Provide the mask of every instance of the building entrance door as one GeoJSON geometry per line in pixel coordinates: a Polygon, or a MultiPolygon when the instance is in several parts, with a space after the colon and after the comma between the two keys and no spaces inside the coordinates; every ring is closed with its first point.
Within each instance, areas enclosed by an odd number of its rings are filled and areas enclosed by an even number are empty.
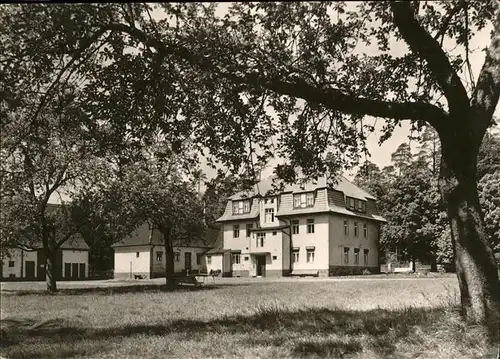
{"type": "Polygon", "coordinates": [[[257,276],[260,276],[265,277],[266,267],[266,259],[265,255],[261,255],[256,257],[257,263],[257,276]]]}

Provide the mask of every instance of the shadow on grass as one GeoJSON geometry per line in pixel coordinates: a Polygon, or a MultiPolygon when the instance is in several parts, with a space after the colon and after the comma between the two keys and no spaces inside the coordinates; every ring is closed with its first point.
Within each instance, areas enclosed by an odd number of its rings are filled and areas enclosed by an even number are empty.
{"type": "MultiPolygon", "coordinates": [[[[63,288],[54,293],[52,293],[42,290],[14,290],[2,289],[2,295],[13,295],[17,296],[38,295],[54,296],[55,295],[71,295],[94,294],[111,295],[116,294],[133,293],[156,292],[166,292],[209,291],[227,287],[224,285],[213,284],[197,286],[191,285],[180,285],[174,288],[167,288],[165,284],[144,284],[142,285],[131,285],[100,287],[67,288],[63,288]]],[[[231,284],[231,286],[249,286],[249,284],[231,284]]]]}
{"type": "MultiPolygon", "coordinates": [[[[290,350],[292,355],[298,357],[316,356],[340,358],[353,355],[368,349],[386,358],[395,352],[397,343],[410,340],[417,341],[420,334],[413,332],[416,327],[427,329],[443,323],[450,314],[446,309],[409,308],[402,310],[385,310],[357,311],[335,310],[323,308],[292,311],[271,308],[258,310],[256,314],[250,316],[236,315],[208,321],[194,320],[176,320],[154,325],[132,325],[104,328],[90,328],[67,325],[64,320],[53,320],[40,323],[31,320],[2,320],[2,339],[10,357],[21,357],[25,355],[24,347],[30,340],[44,345],[38,347],[39,352],[28,352],[35,357],[45,357],[47,353],[41,349],[59,343],[95,342],[100,354],[106,347],[101,344],[107,340],[115,341],[136,336],[163,336],[172,334],[189,339],[207,340],[203,335],[220,334],[228,337],[229,343],[233,343],[232,334],[245,334],[242,345],[253,346],[259,345],[272,346],[285,350],[290,350]]],[[[91,350],[91,345],[86,347],[85,351],[91,350]]]]}

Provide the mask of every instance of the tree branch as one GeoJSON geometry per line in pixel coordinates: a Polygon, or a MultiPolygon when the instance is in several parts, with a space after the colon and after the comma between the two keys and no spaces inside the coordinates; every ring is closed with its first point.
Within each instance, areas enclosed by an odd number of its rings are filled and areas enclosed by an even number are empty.
{"type": "Polygon", "coordinates": [[[477,134],[482,137],[491,121],[500,97],[500,6],[497,1],[497,10],[490,44],[486,52],[485,60],[481,69],[475,89],[471,97],[471,106],[474,119],[480,121],[481,125],[479,130],[483,132],[477,134]]]}
{"type": "Polygon", "coordinates": [[[219,75],[236,83],[245,84],[255,87],[265,88],[281,94],[301,98],[309,102],[321,104],[328,109],[356,115],[368,115],[377,117],[390,118],[396,120],[425,120],[435,127],[441,126],[443,118],[447,118],[447,113],[436,106],[422,102],[398,102],[379,100],[374,100],[344,93],[340,90],[332,88],[328,89],[318,88],[300,80],[286,81],[276,78],[267,78],[257,73],[239,75],[231,71],[220,71],[215,64],[211,62],[209,57],[192,53],[189,49],[179,44],[171,44],[167,45],[163,42],[148,36],[143,30],[116,23],[107,25],[107,30],[117,31],[126,33],[166,54],[178,57],[203,70],[216,71],[219,75]]]}
{"type": "Polygon", "coordinates": [[[393,14],[394,22],[403,38],[413,52],[419,54],[427,63],[431,73],[447,99],[450,113],[462,114],[468,110],[469,99],[466,91],[459,77],[452,67],[447,57],[439,43],[423,28],[419,24],[415,17],[410,3],[403,1],[397,1],[390,4],[393,14]]]}
{"type": "Polygon", "coordinates": [[[462,8],[465,4],[465,1],[462,1],[454,7],[448,14],[448,15],[442,23],[442,24],[439,30],[435,36],[434,35],[434,40],[437,40],[436,41],[440,38],[441,38],[440,42],[440,46],[442,46],[443,42],[444,36],[445,35],[451,20],[462,8]]]}

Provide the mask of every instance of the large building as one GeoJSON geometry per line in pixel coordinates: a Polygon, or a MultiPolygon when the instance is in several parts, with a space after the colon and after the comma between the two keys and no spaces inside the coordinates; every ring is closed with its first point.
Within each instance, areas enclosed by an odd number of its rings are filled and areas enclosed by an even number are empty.
{"type": "MultiPolygon", "coordinates": [[[[166,261],[165,250],[161,233],[149,223],[145,222],[128,236],[118,243],[113,245],[114,251],[114,278],[123,279],[133,279],[139,276],[143,278],[147,278],[164,277],[166,261]]],[[[191,273],[202,272],[207,272],[207,267],[205,261],[204,254],[215,246],[218,246],[217,242],[220,231],[217,229],[208,229],[204,239],[194,239],[187,242],[174,240],[174,271],[177,273],[184,273],[187,271],[191,273]]]]}
{"type": "MultiPolygon", "coordinates": [[[[4,280],[46,280],[45,263],[45,254],[41,244],[36,244],[31,246],[22,248],[15,247],[7,249],[10,256],[3,258],[0,268],[0,277],[4,280]]],[[[60,246],[56,252],[55,263],[55,272],[56,280],[75,280],[88,278],[89,270],[89,248],[81,236],[75,235],[60,246]]]]}
{"type": "Polygon", "coordinates": [[[285,186],[283,191],[276,195],[267,195],[272,187],[273,179],[269,178],[256,184],[254,190],[237,193],[229,198],[224,214],[217,221],[222,224],[223,240],[223,249],[231,251],[231,276],[258,276],[315,275],[326,276],[361,273],[366,269],[372,273],[379,272],[379,262],[378,243],[381,223],[386,222],[377,212],[375,198],[346,179],[343,176],[333,188],[329,187],[325,178],[302,185],[285,186]]]}

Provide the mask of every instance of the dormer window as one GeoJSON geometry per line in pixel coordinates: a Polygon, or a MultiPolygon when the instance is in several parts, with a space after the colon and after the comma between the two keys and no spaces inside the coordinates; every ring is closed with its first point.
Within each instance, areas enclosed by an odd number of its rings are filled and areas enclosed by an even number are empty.
{"type": "Polygon", "coordinates": [[[366,201],[353,198],[354,197],[346,197],[346,207],[349,209],[357,212],[366,213],[366,201]]]}
{"type": "Polygon", "coordinates": [[[250,200],[241,200],[239,201],[233,201],[233,214],[242,214],[249,213],[250,211],[250,200]]]}
{"type": "Polygon", "coordinates": [[[300,208],[313,207],[314,205],[314,192],[306,192],[308,193],[294,194],[294,208],[300,208]]]}

